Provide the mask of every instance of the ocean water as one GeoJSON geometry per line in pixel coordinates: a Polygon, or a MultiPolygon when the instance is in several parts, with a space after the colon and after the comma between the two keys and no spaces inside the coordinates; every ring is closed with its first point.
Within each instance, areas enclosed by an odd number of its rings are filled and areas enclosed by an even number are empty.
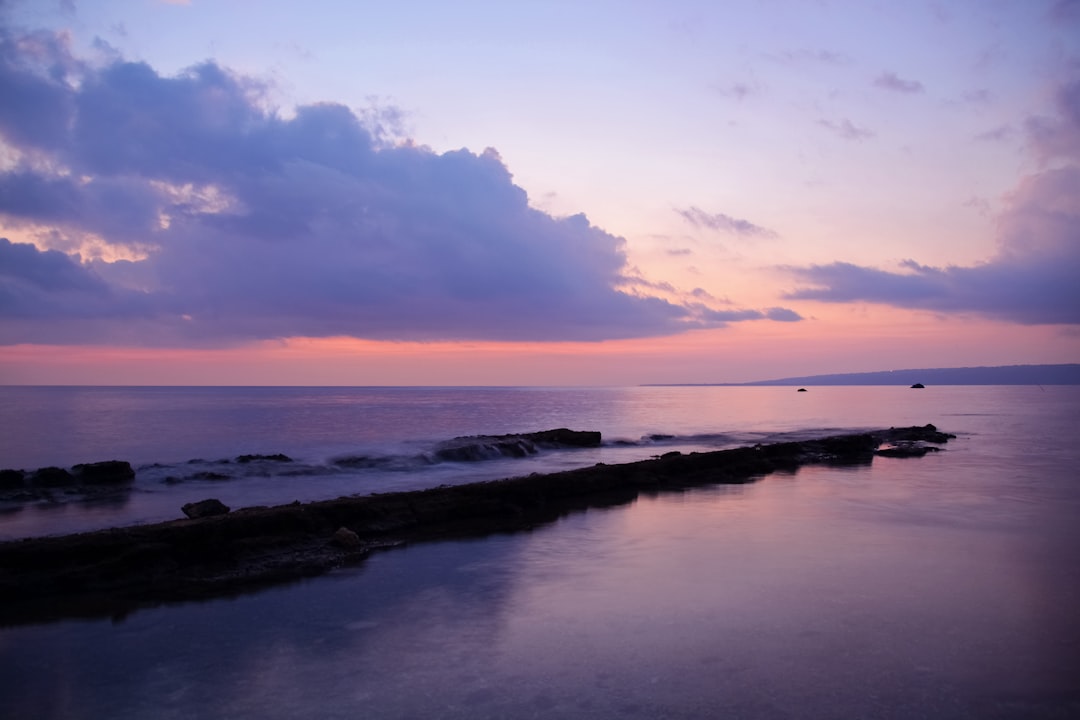
{"type": "Polygon", "coordinates": [[[178,502],[189,496],[229,496],[238,505],[455,482],[758,441],[929,422],[958,435],[942,452],[917,459],[880,458],[855,468],[813,467],[743,485],[644,496],[627,505],[575,514],[530,532],[406,546],[321,578],[225,600],[161,606],[112,621],[68,621],[12,628],[0,618],[0,716],[24,718],[520,718],[1080,718],[1080,526],[1080,387],[897,387],[790,388],[406,389],[0,389],[0,467],[33,467],[125,458],[138,467],[134,490],[110,504],[57,499],[0,514],[0,527],[10,537],[178,516],[178,502]],[[543,449],[528,457],[432,462],[438,443],[457,436],[535,431],[559,426],[602,431],[604,447],[584,450],[543,449]],[[275,465],[219,463],[242,453],[279,453],[293,457],[292,474],[275,465]],[[220,480],[176,479],[188,466],[226,468],[220,480]],[[385,462],[341,469],[341,457],[382,457],[385,462]]]}
{"type": "MultiPolygon", "coordinates": [[[[803,394],[790,388],[652,387],[604,388],[211,388],[17,387],[0,387],[0,468],[28,469],[112,460],[128,460],[136,469],[136,482],[122,493],[88,496],[57,490],[30,502],[0,492],[0,540],[181,518],[181,505],[213,496],[231,507],[280,504],[493,479],[595,464],[641,460],[663,452],[706,450],[894,425],[955,423],[948,414],[952,395],[976,413],[998,396],[961,388],[938,388],[923,396],[904,388],[818,388],[803,394]],[[457,437],[540,431],[559,427],[602,432],[603,447],[592,449],[541,448],[524,458],[512,458],[478,448],[474,462],[443,462],[437,451],[457,437]],[[291,461],[235,462],[242,455],[286,455],[291,461]]],[[[1033,387],[1040,402],[1052,398],[1033,387]]]]}

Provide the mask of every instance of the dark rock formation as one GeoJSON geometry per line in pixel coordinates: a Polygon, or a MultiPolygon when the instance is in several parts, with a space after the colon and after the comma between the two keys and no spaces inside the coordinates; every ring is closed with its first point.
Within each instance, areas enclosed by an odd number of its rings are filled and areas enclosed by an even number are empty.
{"type": "Polygon", "coordinates": [[[916,383],[911,385],[911,389],[923,389],[926,387],[921,383],[916,383]]]}
{"type": "Polygon", "coordinates": [[[236,463],[248,463],[256,461],[289,462],[293,461],[291,457],[280,453],[270,455],[254,454],[247,454],[236,457],[236,463]]]}
{"type": "Polygon", "coordinates": [[[940,451],[940,448],[926,445],[922,442],[904,441],[901,440],[889,445],[881,447],[876,451],[878,455],[886,457],[900,458],[921,457],[930,452],[935,452],[940,451]]]}
{"type": "Polygon", "coordinates": [[[230,509],[220,501],[213,498],[186,504],[181,507],[182,511],[187,517],[195,519],[223,515],[229,513],[230,509]]]}
{"type": "Polygon", "coordinates": [[[524,457],[538,453],[538,447],[599,447],[601,443],[601,433],[594,431],[577,431],[563,428],[529,433],[499,435],[491,436],[487,435],[459,437],[439,444],[433,452],[435,459],[442,461],[471,462],[501,457],[524,457]]]}
{"type": "Polygon", "coordinates": [[[302,504],[243,509],[218,515],[63,536],[0,542],[0,626],[64,617],[118,615],[159,602],[212,598],[315,575],[342,564],[358,562],[374,550],[417,541],[529,529],[574,511],[631,502],[642,492],[659,492],[715,483],[747,483],[775,471],[790,471],[810,463],[850,464],[872,462],[876,448],[885,443],[943,442],[950,437],[931,425],[703,453],[672,454],[656,459],[618,465],[599,465],[562,472],[425,490],[352,497],[302,504]]]}
{"type": "Polygon", "coordinates": [[[599,447],[601,443],[601,433],[597,431],[577,431],[563,428],[524,434],[522,437],[538,444],[571,447],[599,447]]]}
{"type": "Polygon", "coordinates": [[[932,423],[927,425],[904,428],[890,428],[883,440],[885,442],[909,441],[929,442],[942,445],[951,439],[955,439],[955,435],[939,431],[932,423]]]}
{"type": "Polygon", "coordinates": [[[214,481],[231,479],[229,475],[212,471],[201,471],[194,473],[191,477],[192,479],[203,480],[210,480],[214,481]]]}
{"type": "Polygon", "coordinates": [[[128,462],[114,460],[94,463],[76,465],[72,468],[74,477],[77,481],[88,484],[121,484],[133,481],[136,473],[128,462]]]}
{"type": "Polygon", "coordinates": [[[796,391],[799,392],[807,392],[807,389],[805,388],[800,388],[796,391]]]}
{"type": "Polygon", "coordinates": [[[0,489],[12,489],[24,487],[24,477],[25,473],[21,470],[11,469],[0,470],[0,489]]]}
{"type": "Polygon", "coordinates": [[[491,436],[460,437],[442,443],[435,449],[433,455],[438,461],[463,462],[472,462],[501,457],[524,457],[538,452],[534,443],[520,436],[495,437],[491,436]]]}
{"type": "Polygon", "coordinates": [[[75,480],[71,473],[65,469],[57,467],[44,467],[36,470],[31,473],[29,477],[30,485],[38,487],[61,487],[74,484],[75,480]]]}
{"type": "Polygon", "coordinates": [[[876,454],[881,456],[899,458],[922,457],[928,453],[940,451],[939,447],[925,444],[932,443],[936,445],[944,444],[950,439],[954,439],[955,435],[950,434],[939,431],[932,423],[921,427],[901,428],[892,428],[882,446],[877,449],[876,454]]]}

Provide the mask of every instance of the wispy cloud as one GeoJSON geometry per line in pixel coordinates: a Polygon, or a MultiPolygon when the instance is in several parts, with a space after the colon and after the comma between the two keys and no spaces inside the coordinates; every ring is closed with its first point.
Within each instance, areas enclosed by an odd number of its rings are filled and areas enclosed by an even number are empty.
{"type": "Polygon", "coordinates": [[[995,142],[1002,142],[1010,140],[1015,136],[1016,131],[1011,125],[1001,125],[975,135],[975,139],[980,141],[995,142]]]}
{"type": "Polygon", "coordinates": [[[744,219],[736,218],[723,213],[709,213],[695,206],[683,209],[676,208],[675,212],[695,227],[747,237],[770,238],[777,237],[777,233],[769,229],[744,219]]]}
{"type": "Polygon", "coordinates": [[[333,103],[301,106],[288,119],[265,109],[265,88],[210,61],[168,78],[147,65],[113,58],[96,67],[73,56],[65,36],[42,32],[17,35],[0,29],[0,143],[11,162],[0,175],[0,221],[37,237],[38,246],[0,239],[0,342],[184,344],[218,344],[290,336],[347,336],[384,339],[594,340],[664,335],[733,321],[710,317],[708,306],[666,299],[629,275],[623,239],[594,226],[583,214],[559,218],[532,207],[495,150],[436,152],[400,137],[400,117],[392,108],[355,110],[333,103]]]}
{"type": "MultiPolygon", "coordinates": [[[[1007,198],[1007,204],[997,218],[998,252],[985,262],[969,266],[930,267],[909,259],[901,264],[900,272],[840,263],[784,268],[805,285],[789,293],[787,298],[842,303],[859,301],[948,313],[972,313],[1022,324],[1080,324],[1080,195],[1080,77],[1059,87],[1057,116],[1033,118],[1026,124],[1033,153],[1048,166],[1052,160],[1057,166],[1025,178],[1007,198]]],[[[982,200],[966,203],[979,210],[988,209],[982,200]]]]}
{"type": "Polygon", "coordinates": [[[836,121],[821,119],[817,123],[845,140],[859,141],[871,138],[875,135],[871,130],[856,125],[848,119],[843,119],[836,121]]]}
{"type": "Polygon", "coordinates": [[[1080,162],[1080,66],[1078,64],[1075,76],[1060,86],[1055,94],[1056,116],[1035,116],[1028,119],[1025,125],[1031,147],[1040,161],[1045,162],[1057,158],[1066,158],[1075,162],[1080,162]]]}
{"type": "Polygon", "coordinates": [[[903,79],[893,72],[884,72],[874,80],[874,86],[890,91],[908,94],[924,93],[924,85],[919,81],[903,79]]]}
{"type": "Polygon", "coordinates": [[[991,215],[991,205],[987,199],[976,196],[972,196],[962,204],[964,207],[968,207],[973,209],[980,215],[988,217],[991,215]]]}
{"type": "Polygon", "coordinates": [[[790,309],[779,307],[775,307],[764,310],[712,310],[706,309],[702,311],[710,321],[724,324],[752,320],[771,320],[779,322],[798,322],[804,319],[801,315],[790,309]]]}
{"type": "Polygon", "coordinates": [[[759,88],[756,84],[748,82],[737,81],[726,85],[716,85],[716,91],[721,95],[741,101],[760,92],[759,88]]]}
{"type": "Polygon", "coordinates": [[[781,63],[794,65],[805,64],[844,65],[852,63],[851,58],[841,53],[825,49],[798,49],[800,50],[787,51],[767,56],[781,63]]]}
{"type": "Polygon", "coordinates": [[[981,88],[964,93],[962,97],[963,102],[976,105],[983,105],[988,104],[994,99],[993,94],[987,89],[981,88]]]}

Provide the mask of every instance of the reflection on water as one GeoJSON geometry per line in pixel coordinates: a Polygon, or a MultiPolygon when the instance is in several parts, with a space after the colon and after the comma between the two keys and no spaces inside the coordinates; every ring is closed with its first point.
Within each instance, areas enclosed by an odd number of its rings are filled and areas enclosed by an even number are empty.
{"type": "Polygon", "coordinates": [[[509,717],[620,718],[1069,718],[1080,717],[1080,563],[1080,495],[1075,481],[1074,404],[1051,412],[1023,405],[1011,411],[965,416],[963,436],[941,453],[916,460],[877,459],[869,468],[810,468],[750,484],[641,498],[631,505],[576,514],[533,532],[413,546],[376,555],[362,566],[324,578],[235,599],[143,610],[119,622],[72,622],[0,630],[0,679],[4,716],[36,718],[297,718],[505,718],[509,717]],[[1024,424],[1009,418],[1027,412],[1024,424]]]}
{"type": "Polygon", "coordinates": [[[975,455],[952,451],[916,461],[878,461],[870,469],[815,468],[745,486],[720,487],[640,499],[631,506],[576,514],[532,533],[415,546],[375,556],[363,566],[326,578],[229,601],[168,607],[138,613],[119,624],[77,621],[0,633],[0,675],[9,687],[4,700],[16,717],[388,717],[881,717],[1068,717],[1080,707],[1075,681],[1080,664],[1075,553],[1079,539],[1070,508],[1035,502],[1034,494],[1010,483],[1015,472],[984,465],[974,474],[975,455]]]}

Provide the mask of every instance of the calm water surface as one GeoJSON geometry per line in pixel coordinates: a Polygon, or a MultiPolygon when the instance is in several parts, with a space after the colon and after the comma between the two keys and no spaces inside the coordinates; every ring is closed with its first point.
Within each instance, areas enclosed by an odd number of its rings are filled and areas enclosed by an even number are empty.
{"type": "Polygon", "coordinates": [[[810,468],[753,483],[640,498],[630,505],[573,515],[532,532],[390,550],[335,575],[235,599],[148,609],[117,621],[77,621],[0,629],[0,716],[58,718],[439,718],[838,718],[1080,718],[1080,503],[1075,426],[1080,416],[1080,388],[1030,388],[931,388],[922,393],[885,388],[741,389],[635,388],[598,410],[594,394],[576,417],[556,413],[499,429],[471,419],[460,433],[448,422],[443,435],[504,431],[565,424],[621,433],[770,433],[931,422],[960,435],[944,452],[913,460],[877,459],[867,468],[810,468]]]}

